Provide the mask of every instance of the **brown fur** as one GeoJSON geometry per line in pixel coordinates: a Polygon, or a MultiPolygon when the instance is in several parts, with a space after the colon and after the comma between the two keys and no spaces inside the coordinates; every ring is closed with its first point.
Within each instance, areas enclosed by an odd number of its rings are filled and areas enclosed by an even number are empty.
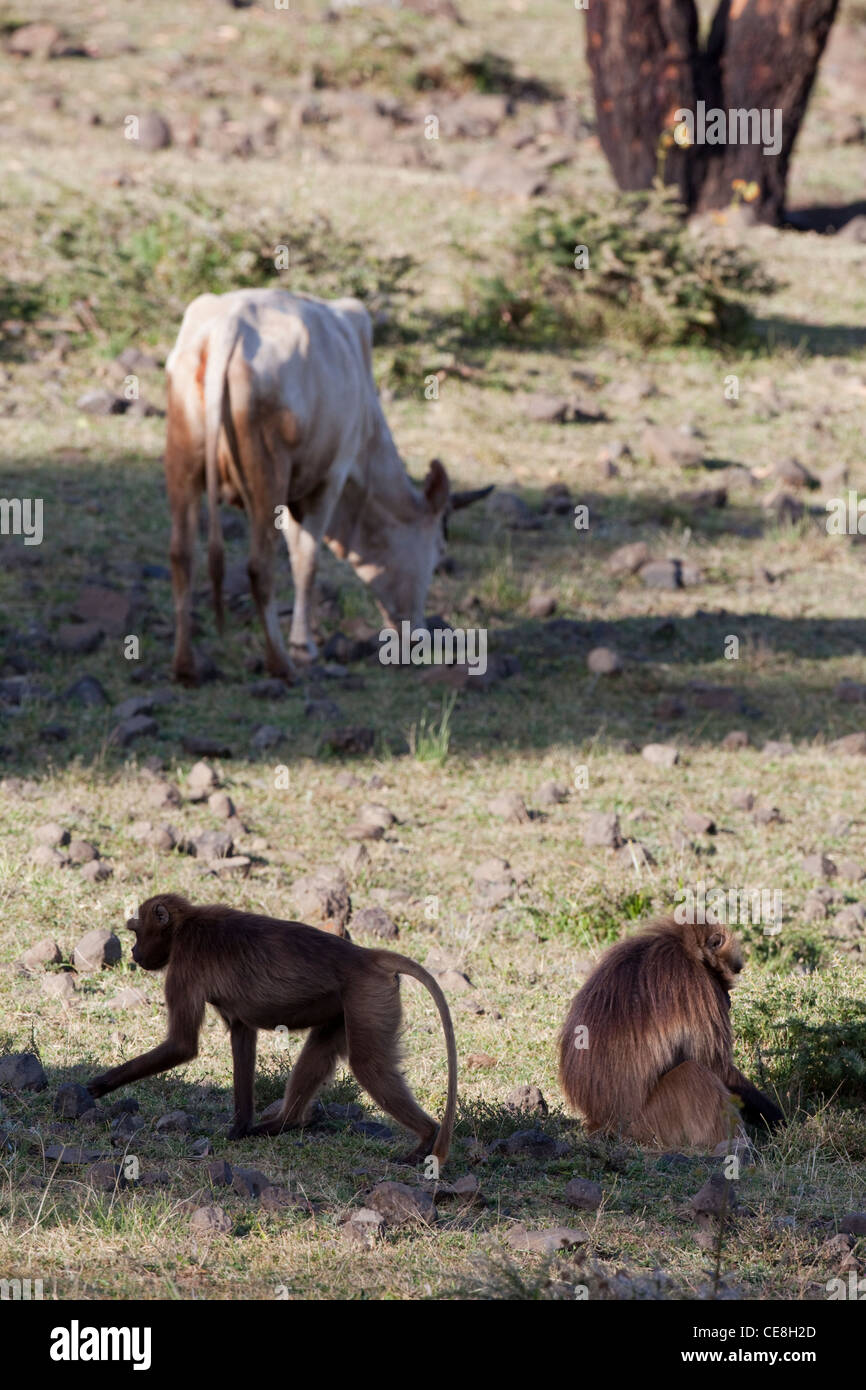
{"type": "Polygon", "coordinates": [[[737,938],[723,926],[680,924],[671,919],[658,921],[608,950],[572,1003],[560,1037],[560,1082],[570,1105],[584,1115],[588,1129],[621,1134],[643,1144],[713,1146],[730,1137],[738,1125],[738,1099],[747,1119],[775,1124],[783,1118],[780,1111],[733,1066],[729,994],[743,963],[737,938]],[[587,1029],[587,1047],[575,1046],[580,1025],[587,1029]]]}
{"type": "Polygon", "coordinates": [[[318,1090],[327,1082],[339,1058],[346,1058],[358,1081],[387,1113],[418,1135],[419,1143],[411,1158],[416,1162],[431,1153],[443,1164],[450,1148],[456,1106],[457,1064],[453,1026],[445,997],[436,981],[417,963],[398,953],[361,947],[307,925],[240,912],[221,905],[195,906],[177,894],[164,894],[147,900],[127,925],[137,936],[132,958],[145,970],[166,970],[165,993],[169,1018],[167,1039],[156,1048],[95,1078],[88,1086],[94,1098],[194,1059],[207,1002],[215,1007],[230,1030],[233,1056],[235,1116],[230,1138],[279,1133],[286,1127],[304,1124],[318,1090]],[[418,1106],[399,1069],[400,973],[420,980],[433,996],[443,1024],[448,1060],[448,1097],[441,1127],[418,1106]],[[253,1094],[257,1029],[310,1029],[289,1079],[281,1111],[275,1119],[253,1126],[253,1094]]]}

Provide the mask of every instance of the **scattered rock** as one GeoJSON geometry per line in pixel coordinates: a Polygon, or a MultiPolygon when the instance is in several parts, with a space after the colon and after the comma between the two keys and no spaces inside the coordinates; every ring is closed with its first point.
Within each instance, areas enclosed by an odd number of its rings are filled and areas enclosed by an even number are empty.
{"type": "Polygon", "coordinates": [[[569,794],[568,787],[554,780],[550,780],[541,785],[537,794],[537,800],[540,805],[552,805],[564,803],[568,800],[569,794]]]}
{"type": "Polygon", "coordinates": [[[316,925],[331,922],[341,930],[346,926],[351,915],[351,902],[345,877],[340,869],[319,869],[313,874],[296,879],[291,888],[292,901],[303,919],[316,925]]]}
{"type": "Polygon", "coordinates": [[[553,1154],[556,1147],[555,1140],[536,1127],[528,1130],[523,1130],[514,1132],[504,1140],[504,1150],[509,1155],[526,1155],[536,1158],[550,1158],[553,1154]]]}
{"type": "Polygon", "coordinates": [[[37,973],[42,971],[46,966],[60,963],[62,959],[60,948],[55,941],[46,938],[36,943],[25,951],[18,964],[20,970],[25,973],[37,973]]]}
{"type": "Polygon", "coordinates": [[[722,1172],[714,1172],[693,1198],[690,1203],[690,1208],[695,1217],[708,1216],[720,1216],[726,1212],[730,1216],[736,1208],[737,1198],[733,1183],[727,1180],[722,1172]]]}
{"type": "Polygon", "coordinates": [[[111,877],[113,873],[112,867],[101,860],[93,860],[84,864],[81,870],[81,876],[89,881],[96,882],[102,881],[111,877]]]}
{"type": "Polygon", "coordinates": [[[609,676],[621,673],[623,663],[617,652],[611,648],[605,647],[600,647],[590,650],[587,659],[587,667],[592,674],[609,676]]]}
{"type": "Polygon", "coordinates": [[[230,832],[226,830],[206,830],[190,840],[189,845],[194,856],[207,861],[227,859],[232,856],[234,846],[232,837],[230,832]]]}
{"type": "Polygon", "coordinates": [[[643,747],[641,751],[644,759],[655,766],[666,767],[674,767],[679,761],[679,752],[673,745],[654,743],[643,747]]]}
{"type": "Polygon", "coordinates": [[[385,1181],[377,1184],[370,1194],[368,1200],[369,1207],[383,1216],[387,1225],[393,1227],[420,1222],[430,1224],[436,1220],[436,1208],[432,1197],[421,1189],[397,1182],[385,1181]]]}
{"type": "Polygon", "coordinates": [[[175,1110],[166,1113],[157,1119],[155,1126],[155,1133],[188,1133],[193,1126],[194,1120],[192,1116],[181,1110],[175,1110]]]}
{"type": "Polygon", "coordinates": [[[382,908],[373,906],[357,911],[353,918],[353,931],[374,936],[385,939],[395,939],[398,935],[398,928],[392,919],[382,908]]]}
{"type": "Polygon", "coordinates": [[[42,991],[47,997],[68,1000],[72,998],[76,991],[76,984],[71,972],[62,972],[60,973],[49,973],[42,976],[41,983],[42,991]]]}
{"type": "Polygon", "coordinates": [[[866,870],[856,861],[850,858],[846,857],[839,860],[837,866],[838,876],[846,881],[857,882],[861,881],[866,875],[866,870]]]}
{"type": "Polygon", "coordinates": [[[494,1067],[496,1064],[496,1059],[488,1053],[470,1053],[465,1060],[465,1066],[470,1069],[485,1069],[494,1067]]]}
{"type": "Polygon", "coordinates": [[[639,574],[642,581],[647,587],[670,590],[675,590],[682,587],[682,578],[680,561],[672,559],[660,559],[650,561],[641,567],[639,574]]]}
{"type": "Polygon", "coordinates": [[[110,703],[108,697],[100,681],[92,676],[87,675],[80,678],[67,688],[63,696],[63,702],[80,704],[86,707],[95,707],[104,706],[110,703]]]}
{"type": "Polygon", "coordinates": [[[583,843],[588,846],[592,846],[615,849],[620,847],[623,842],[618,814],[614,812],[595,812],[590,815],[584,827],[583,834],[583,843]]]}
{"type": "Polygon", "coordinates": [[[734,809],[748,812],[752,810],[755,804],[755,795],[749,791],[738,789],[732,793],[730,800],[730,806],[734,809]]]}
{"type": "Polygon", "coordinates": [[[232,1187],[239,1195],[258,1199],[263,1191],[273,1185],[272,1180],[259,1170],[235,1167],[233,1171],[232,1187]]]}
{"type": "Polygon", "coordinates": [[[190,770],[186,778],[186,786],[188,798],[194,802],[200,802],[208,799],[217,786],[217,777],[213,768],[207,763],[199,760],[190,770]]]}
{"type": "Polygon", "coordinates": [[[158,112],[151,110],[140,117],[137,141],[139,148],[146,152],[150,153],[170,147],[172,143],[172,132],[168,121],[158,112]]]}
{"type": "Polygon", "coordinates": [[[829,751],[846,756],[858,756],[866,754],[866,731],[857,731],[833,741],[828,746],[829,751]]]}
{"type": "Polygon", "coordinates": [[[83,413],[99,416],[106,416],[122,414],[127,410],[129,402],[125,398],[106,388],[98,388],[87,391],[76,399],[76,408],[83,413]]]}
{"type": "Polygon", "coordinates": [[[739,751],[745,748],[749,745],[749,736],[747,732],[740,730],[732,730],[722,740],[721,747],[728,751],[739,751]]]}
{"type": "Polygon", "coordinates": [[[182,795],[177,785],[164,779],[158,779],[146,789],[143,799],[145,805],[149,808],[155,810],[164,810],[182,806],[182,795]]]}
{"type": "Polygon", "coordinates": [[[381,1212],[368,1207],[362,1207],[352,1212],[341,1228],[342,1237],[349,1242],[371,1248],[384,1235],[387,1223],[385,1217],[381,1212]]]}
{"type": "Polygon", "coordinates": [[[505,1104],[508,1109],[517,1112],[527,1112],[543,1116],[548,1114],[548,1105],[539,1087],[531,1084],[521,1084],[513,1088],[506,1097],[505,1104]]]}
{"type": "Polygon", "coordinates": [[[34,832],[34,837],[37,843],[53,848],[68,844],[70,839],[69,831],[64,830],[57,822],[50,822],[37,828],[34,832]]]}
{"type": "Polygon", "coordinates": [[[782,483],[795,488],[804,488],[813,489],[818,487],[818,480],[802,465],[794,457],[778,461],[772,466],[772,475],[782,483]]]}
{"type": "Polygon", "coordinates": [[[74,948],[73,960],[76,970],[82,973],[86,973],[98,970],[105,966],[111,966],[119,962],[122,956],[121,941],[111,932],[102,928],[94,928],[81,938],[74,948]]]}
{"type": "Polygon", "coordinates": [[[38,845],[31,853],[29,857],[32,863],[39,866],[49,868],[61,868],[68,862],[66,854],[61,852],[46,845],[38,845]]]}
{"type": "Polygon", "coordinates": [[[214,1187],[225,1186],[231,1186],[233,1182],[233,1171],[229,1162],[220,1158],[207,1164],[207,1175],[210,1185],[214,1187]]]}
{"type": "Polygon", "coordinates": [[[824,879],[836,877],[837,873],[837,868],[834,862],[824,854],[817,853],[805,857],[802,862],[802,868],[805,874],[813,878],[824,879]]]}
{"type": "Polygon", "coordinates": [[[213,1205],[197,1207],[192,1213],[190,1225],[193,1231],[202,1235],[227,1234],[232,1230],[232,1222],[227,1212],[221,1208],[213,1205]]]}
{"type": "Polygon", "coordinates": [[[99,858],[98,852],[91,842],[76,838],[70,841],[67,852],[71,863],[84,864],[99,858]]]}
{"type": "Polygon", "coordinates": [[[489,813],[511,823],[526,823],[531,819],[522,796],[513,792],[503,792],[488,802],[488,809],[489,813]]]}
{"type": "Polygon", "coordinates": [[[565,1189],[565,1200],[569,1205],[582,1210],[596,1210],[600,1207],[602,1200],[602,1188],[598,1182],[579,1177],[575,1177],[569,1181],[565,1189]]]}
{"type": "Polygon", "coordinates": [[[223,819],[227,820],[235,816],[235,806],[230,797],[223,791],[217,791],[212,793],[208,798],[208,806],[211,811],[223,819]]]}
{"type": "Polygon", "coordinates": [[[375,731],[367,726],[344,726],[331,728],[324,737],[323,742],[325,747],[334,754],[365,754],[372,751],[375,741],[375,731]]]}
{"type": "Polygon", "coordinates": [[[840,1233],[856,1236],[861,1236],[866,1235],[866,1211],[860,1211],[847,1213],[840,1221],[840,1233]]]}
{"type": "Polygon", "coordinates": [[[635,574],[650,561],[650,550],[646,543],[641,541],[627,544],[616,549],[609,557],[607,563],[607,570],[613,574],[635,574]]]}
{"type": "Polygon", "coordinates": [[[527,605],[527,613],[530,618],[541,620],[552,616],[557,608],[557,596],[554,590],[536,588],[530,594],[527,605]]]}
{"type": "Polygon", "coordinates": [[[356,843],[349,846],[341,860],[342,867],[350,876],[358,873],[371,862],[369,851],[364,843],[356,843]]]}
{"type": "Polygon", "coordinates": [[[132,987],[126,987],[107,1000],[109,1007],[127,1010],[145,1007],[148,1000],[142,991],[132,987]]]}
{"type": "Polygon", "coordinates": [[[686,831],[693,834],[704,835],[711,835],[716,833],[716,824],[712,817],[701,813],[689,810],[684,814],[683,824],[686,831]]]}
{"type": "Polygon", "coordinates": [[[785,758],[791,756],[795,751],[793,743],[786,741],[771,740],[766,742],[762,750],[762,756],[768,759],[777,758],[785,758]]]}
{"type": "Polygon", "coordinates": [[[560,1226],[545,1229],[529,1230],[521,1223],[511,1228],[504,1239],[510,1248],[516,1251],[551,1255],[560,1250],[573,1248],[588,1241],[587,1235],[574,1229],[560,1226]]]}
{"type": "Polygon", "coordinates": [[[76,1166],[80,1166],[92,1163],[100,1159],[101,1155],[97,1150],[89,1149],[75,1145],[53,1144],[46,1147],[45,1156],[49,1161],[76,1166]]]}
{"type": "Polygon", "coordinates": [[[122,747],[127,747],[138,738],[151,736],[157,733],[158,729],[156,721],[150,716],[138,715],[123,721],[114,728],[111,735],[111,741],[118,744],[122,747]]]}
{"type": "Polygon", "coordinates": [[[641,442],[642,452],[653,462],[663,467],[674,468],[698,467],[703,461],[703,453],[699,442],[693,436],[669,427],[651,425],[645,429],[641,442]]]}
{"type": "Polygon", "coordinates": [[[94,1107],[93,1098],[83,1085],[73,1082],[69,1082],[61,1085],[56,1093],[53,1105],[54,1113],[63,1118],[76,1119],[94,1107]]]}
{"type": "Polygon", "coordinates": [[[765,802],[761,802],[755,806],[753,818],[756,824],[765,825],[781,822],[782,818],[780,810],[776,807],[765,802]]]}
{"type": "Polygon", "coordinates": [[[96,1191],[111,1192],[126,1186],[126,1180],[123,1175],[122,1165],[111,1161],[102,1160],[92,1164],[87,1170],[84,1176],[89,1187],[96,1191]]]}

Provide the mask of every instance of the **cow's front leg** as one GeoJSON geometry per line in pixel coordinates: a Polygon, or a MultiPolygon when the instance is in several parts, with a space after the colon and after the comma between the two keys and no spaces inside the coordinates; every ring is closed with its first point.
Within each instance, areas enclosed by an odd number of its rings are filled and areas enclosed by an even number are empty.
{"type": "Polygon", "coordinates": [[[302,662],[314,662],[319,652],[312,633],[311,617],[317,556],[320,539],[318,535],[307,529],[307,524],[297,522],[290,514],[287,519],[286,534],[294,584],[294,597],[290,636],[290,648],[293,659],[302,662]]]}
{"type": "Polygon", "coordinates": [[[253,595],[265,633],[266,649],[266,666],[271,675],[287,679],[293,675],[291,661],[285,647],[280,629],[273,583],[274,556],[273,551],[274,531],[266,526],[261,527],[253,523],[250,555],[248,563],[248,573],[253,595]]]}

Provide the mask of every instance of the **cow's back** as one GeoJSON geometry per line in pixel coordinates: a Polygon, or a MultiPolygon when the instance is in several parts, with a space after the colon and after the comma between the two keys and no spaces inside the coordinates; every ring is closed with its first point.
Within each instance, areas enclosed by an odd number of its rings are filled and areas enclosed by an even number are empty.
{"type": "Polygon", "coordinates": [[[203,409],[203,383],[210,338],[233,318],[238,326],[239,351],[234,354],[228,382],[236,398],[244,396],[248,408],[261,418],[274,411],[291,417],[299,451],[315,474],[340,453],[360,451],[375,421],[376,397],[372,374],[372,329],[368,313],[359,300],[346,298],[330,301],[277,289],[252,289],[200,296],[187,307],[176,344],[167,362],[170,389],[177,377],[184,397],[203,409]]]}

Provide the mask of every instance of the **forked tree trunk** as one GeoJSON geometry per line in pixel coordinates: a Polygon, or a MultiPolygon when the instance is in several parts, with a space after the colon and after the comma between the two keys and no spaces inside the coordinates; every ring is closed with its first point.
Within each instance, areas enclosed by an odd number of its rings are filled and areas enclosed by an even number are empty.
{"type": "Polygon", "coordinates": [[[760,192],[753,205],[758,220],[769,222],[781,221],[790,158],[829,32],[838,9],[838,0],[720,0],[705,47],[698,46],[698,14],[693,0],[590,0],[586,12],[588,61],[592,76],[600,141],[621,189],[647,188],[657,171],[659,138],[674,126],[674,113],[679,109],[697,113],[699,101],[707,110],[755,110],[769,113],[773,133],[782,127],[778,153],[765,155],[763,143],[696,144],[684,150],[673,145],[663,162],[665,183],[674,183],[690,212],[726,207],[732,201],[734,179],[757,183],[760,192]]]}

